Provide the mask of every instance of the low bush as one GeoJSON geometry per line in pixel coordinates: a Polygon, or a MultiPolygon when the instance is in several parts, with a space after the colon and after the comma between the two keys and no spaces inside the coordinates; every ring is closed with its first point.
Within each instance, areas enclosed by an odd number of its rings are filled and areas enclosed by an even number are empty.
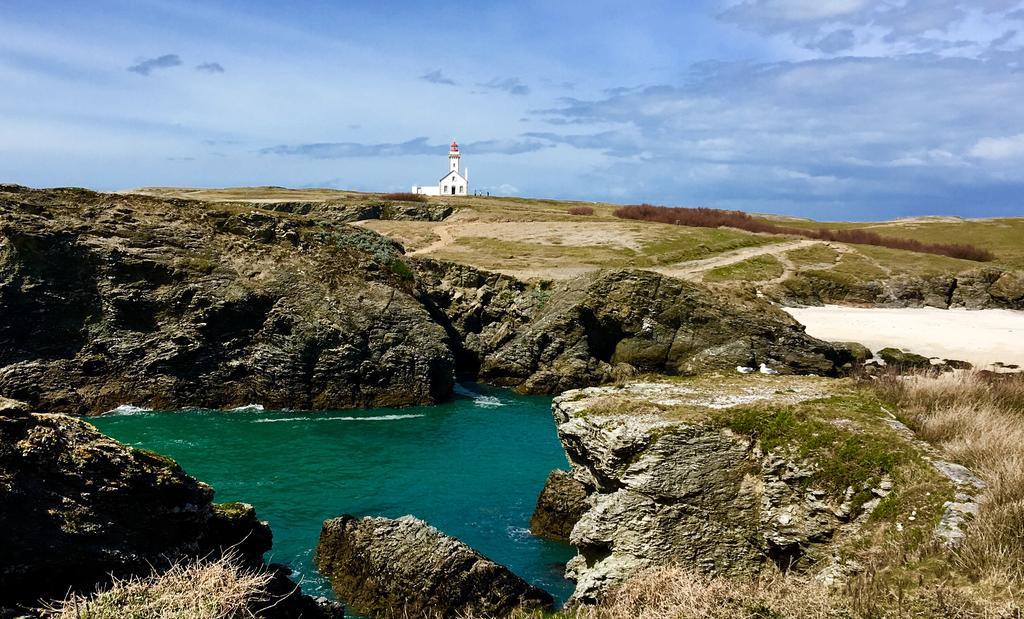
{"type": "Polygon", "coordinates": [[[975,261],[990,261],[996,258],[991,252],[971,245],[924,243],[916,240],[883,236],[873,232],[856,229],[831,230],[824,228],[813,230],[783,226],[755,218],[743,212],[705,208],[677,208],[642,204],[620,207],[613,212],[616,217],[685,226],[713,228],[730,227],[756,233],[781,234],[797,236],[826,241],[871,245],[903,250],[934,254],[975,261]]]}
{"type": "Polygon", "coordinates": [[[587,216],[594,214],[594,208],[587,206],[575,206],[567,209],[567,212],[572,215],[576,215],[587,216]]]}
{"type": "Polygon", "coordinates": [[[425,203],[429,201],[426,195],[404,192],[397,192],[395,193],[390,193],[382,194],[381,197],[383,200],[390,201],[415,202],[425,203]]]}

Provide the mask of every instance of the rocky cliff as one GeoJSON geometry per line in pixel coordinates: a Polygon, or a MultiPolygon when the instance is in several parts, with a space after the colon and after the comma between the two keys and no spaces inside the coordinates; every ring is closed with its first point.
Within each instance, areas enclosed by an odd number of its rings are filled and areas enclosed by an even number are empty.
{"type": "MultiPolygon", "coordinates": [[[[252,506],[240,503],[214,504],[212,488],[188,476],[175,462],[158,454],[128,447],[103,435],[88,423],[65,415],[31,414],[26,406],[7,400],[0,407],[0,526],[4,540],[0,547],[0,610],[18,607],[35,608],[44,600],[63,599],[68,592],[89,593],[109,582],[112,575],[120,577],[148,574],[182,560],[217,557],[230,550],[250,569],[264,569],[263,554],[271,548],[272,534],[266,523],[259,520],[252,506]]],[[[332,614],[301,594],[283,571],[271,567],[275,577],[267,594],[276,595],[261,608],[251,609],[266,617],[305,616],[311,619],[332,614]]]]}
{"type": "Polygon", "coordinates": [[[911,275],[898,275],[862,280],[839,276],[829,271],[804,271],[778,284],[766,287],[765,294],[786,305],[858,304],[886,307],[922,307],[984,309],[995,308],[1024,310],[1024,273],[997,268],[987,267],[967,270],[957,274],[939,274],[927,276],[911,275]]]}
{"type": "Polygon", "coordinates": [[[315,555],[317,567],[330,581],[335,592],[358,612],[375,617],[451,617],[462,616],[503,617],[520,608],[537,609],[552,606],[553,600],[549,594],[530,585],[504,567],[488,559],[458,540],[448,536],[412,516],[395,519],[342,517],[325,521],[315,555]]]}
{"type": "Polygon", "coordinates": [[[954,490],[923,458],[918,448],[891,429],[877,402],[865,398],[847,382],[805,377],[722,376],[574,390],[556,398],[553,407],[557,431],[571,463],[573,478],[585,488],[587,509],[572,529],[569,540],[580,552],[567,566],[567,576],[578,583],[571,602],[586,603],[599,600],[628,576],[648,566],[677,564],[713,574],[752,575],[768,566],[814,572],[825,578],[856,569],[855,538],[866,539],[865,524],[871,517],[874,527],[889,519],[927,528],[913,532],[926,542],[942,516],[943,501],[951,499],[954,490]],[[926,499],[907,500],[907,493],[920,491],[922,484],[930,489],[926,499]],[[871,516],[885,500],[884,517],[871,516]]]}
{"type": "Polygon", "coordinates": [[[94,413],[125,403],[162,409],[186,406],[230,407],[256,403],[266,406],[312,409],[423,404],[449,397],[456,373],[540,394],[597,384],[637,371],[685,374],[763,362],[783,372],[833,374],[847,361],[843,352],[806,335],[800,325],[762,300],[708,292],[706,288],[645,271],[615,271],[592,274],[554,286],[535,285],[449,263],[406,259],[401,246],[375,233],[341,222],[348,217],[321,205],[307,213],[302,209],[270,210],[262,203],[203,202],[138,195],[103,194],[77,189],[38,190],[0,185],[0,395],[17,398],[45,412],[94,413]]]}
{"type": "Polygon", "coordinates": [[[453,339],[462,343],[457,355],[460,366],[483,380],[533,393],[555,393],[583,385],[595,385],[643,371],[674,375],[765,364],[783,373],[835,374],[851,359],[845,351],[807,335],[801,325],[776,307],[760,299],[713,292],[706,287],[648,271],[626,270],[596,272],[555,284],[528,285],[511,278],[445,262],[424,260],[413,263],[429,300],[438,308],[453,339]]]}
{"type": "Polygon", "coordinates": [[[453,382],[453,358],[445,333],[414,297],[412,275],[402,260],[401,247],[372,232],[321,219],[218,204],[95,193],[83,190],[35,190],[6,186],[0,189],[0,393],[51,411],[82,413],[106,410],[123,403],[154,407],[263,405],[298,408],[426,404],[449,395],[453,382]]]}

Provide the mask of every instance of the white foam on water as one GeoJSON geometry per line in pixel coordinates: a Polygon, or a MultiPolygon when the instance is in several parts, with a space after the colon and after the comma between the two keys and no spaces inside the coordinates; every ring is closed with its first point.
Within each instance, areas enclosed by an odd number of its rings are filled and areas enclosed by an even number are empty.
{"type": "Polygon", "coordinates": [[[506,532],[509,538],[517,541],[521,541],[533,537],[532,533],[529,529],[520,527],[508,526],[506,532]]]}
{"type": "Polygon", "coordinates": [[[486,408],[501,407],[507,405],[497,397],[479,394],[468,389],[457,383],[452,390],[457,395],[471,399],[475,406],[486,408]]]}
{"type": "Polygon", "coordinates": [[[387,421],[425,417],[421,414],[392,414],[390,415],[368,416],[361,417],[355,416],[333,417],[314,417],[312,416],[300,417],[271,418],[254,420],[253,423],[269,423],[280,422],[303,421],[315,421],[319,422],[330,421],[387,421]]]}
{"type": "Polygon", "coordinates": [[[237,407],[232,409],[228,409],[228,412],[257,412],[265,410],[263,405],[257,404],[248,404],[248,405],[237,407]]]}
{"type": "Polygon", "coordinates": [[[105,413],[107,415],[130,415],[153,412],[152,408],[137,407],[137,406],[127,404],[123,404],[105,413]]]}

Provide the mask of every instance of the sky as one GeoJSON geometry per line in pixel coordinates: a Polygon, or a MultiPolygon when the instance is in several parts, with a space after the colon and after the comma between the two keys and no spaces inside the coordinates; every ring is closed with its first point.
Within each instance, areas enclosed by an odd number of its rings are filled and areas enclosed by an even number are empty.
{"type": "Polygon", "coordinates": [[[739,209],[838,220],[865,220],[917,215],[1024,216],[1024,0],[620,0],[376,2],[229,0],[181,1],[159,0],[0,0],[0,182],[116,190],[145,186],[251,186],[328,187],[369,191],[408,191],[411,185],[434,183],[447,169],[448,143],[459,140],[472,189],[503,195],[739,209]]]}

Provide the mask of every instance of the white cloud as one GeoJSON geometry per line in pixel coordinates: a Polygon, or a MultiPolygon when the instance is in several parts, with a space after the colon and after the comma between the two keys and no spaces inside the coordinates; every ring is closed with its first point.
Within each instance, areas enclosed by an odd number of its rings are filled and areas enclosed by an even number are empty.
{"type": "Polygon", "coordinates": [[[986,137],[979,140],[970,150],[970,155],[977,158],[987,160],[1003,160],[1024,157],[1024,133],[1003,137],[986,137]]]}

